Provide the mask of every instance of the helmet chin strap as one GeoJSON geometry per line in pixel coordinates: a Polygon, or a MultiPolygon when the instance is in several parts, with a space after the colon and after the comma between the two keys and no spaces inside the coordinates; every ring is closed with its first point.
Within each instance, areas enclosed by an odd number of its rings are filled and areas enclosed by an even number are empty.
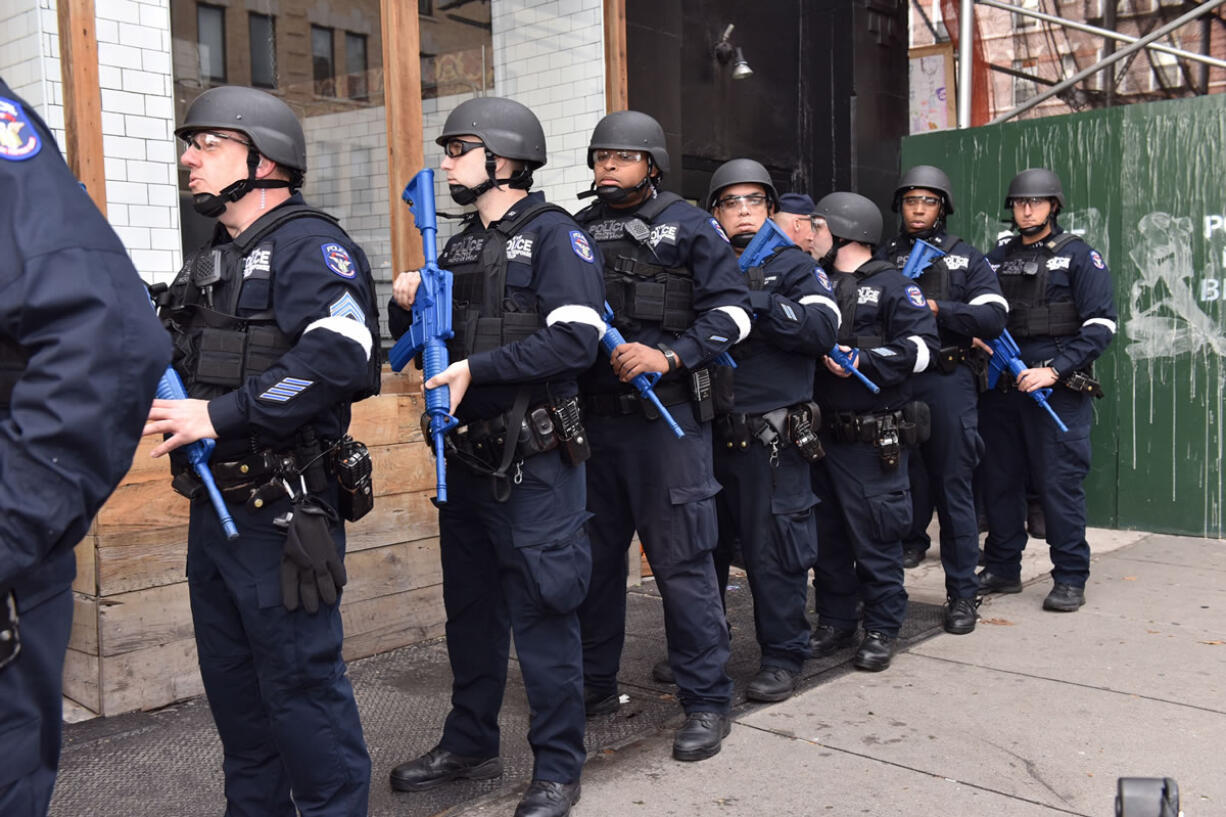
{"type": "Polygon", "coordinates": [[[517,173],[508,179],[497,179],[496,174],[496,167],[497,157],[486,147],[485,152],[485,167],[487,174],[487,179],[475,187],[468,187],[464,185],[454,184],[449,185],[449,191],[452,198],[459,206],[467,206],[473,204],[483,194],[496,187],[501,188],[504,184],[514,189],[530,189],[532,182],[532,175],[530,170],[524,170],[517,173]]]}
{"type": "Polygon", "coordinates": [[[833,265],[840,249],[848,244],[848,240],[838,237],[832,236],[833,240],[832,245],[825,255],[818,260],[818,266],[828,272],[836,271],[833,265]]]}
{"type": "Polygon", "coordinates": [[[254,189],[288,188],[292,186],[288,180],[268,179],[260,180],[256,178],[256,172],[259,162],[260,154],[253,147],[249,147],[247,160],[248,172],[247,178],[236,181],[221,190],[219,194],[201,193],[193,194],[193,208],[202,215],[211,218],[219,217],[226,210],[228,203],[238,201],[254,189]]]}
{"type": "Polygon", "coordinates": [[[614,185],[608,185],[597,187],[594,180],[589,190],[578,193],[577,198],[582,199],[596,196],[600,202],[608,205],[615,206],[622,204],[634,197],[640,192],[650,185],[654,189],[658,182],[658,178],[652,175],[654,163],[649,154],[647,173],[641,181],[632,187],[624,188],[614,185]]]}
{"type": "Polygon", "coordinates": [[[729,241],[732,246],[737,249],[745,249],[752,241],[757,234],[757,230],[752,232],[746,232],[738,233],[729,237],[729,241]]]}

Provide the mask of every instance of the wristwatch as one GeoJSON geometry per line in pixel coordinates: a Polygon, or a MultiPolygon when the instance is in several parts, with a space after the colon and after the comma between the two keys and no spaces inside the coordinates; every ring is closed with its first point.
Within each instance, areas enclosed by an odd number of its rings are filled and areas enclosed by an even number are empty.
{"type": "Polygon", "coordinates": [[[658,343],[657,347],[664,355],[668,364],[670,373],[676,370],[680,367],[680,360],[674,350],[662,343],[658,343]]]}

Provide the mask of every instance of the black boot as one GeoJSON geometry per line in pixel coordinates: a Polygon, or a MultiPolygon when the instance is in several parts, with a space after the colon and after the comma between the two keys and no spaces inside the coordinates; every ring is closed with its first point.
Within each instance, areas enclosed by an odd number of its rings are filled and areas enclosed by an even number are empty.
{"type": "Polygon", "coordinates": [[[496,756],[488,758],[461,757],[437,746],[424,755],[412,761],[397,766],[390,772],[390,783],[392,788],[399,791],[421,791],[433,788],[445,782],[460,779],[484,780],[500,776],[503,770],[500,758],[496,756]]]}
{"type": "Polygon", "coordinates": [[[777,702],[785,700],[793,694],[798,674],[782,667],[764,666],[758,672],[748,685],[746,691],[746,697],[751,700],[766,702],[777,702]]]}
{"type": "Polygon", "coordinates": [[[675,684],[675,678],[670,664],[668,659],[663,659],[654,663],[651,672],[652,679],[657,682],[667,684],[675,684]]]}
{"type": "Polygon", "coordinates": [[[1028,534],[1037,539],[1046,539],[1045,517],[1041,502],[1037,500],[1029,500],[1027,509],[1026,526],[1028,534]]]}
{"type": "Polygon", "coordinates": [[[620,708],[620,696],[616,687],[612,691],[595,689],[588,687],[584,687],[584,696],[585,715],[589,718],[614,713],[620,708]]]}
{"type": "Polygon", "coordinates": [[[723,737],[729,734],[731,724],[726,715],[712,712],[696,712],[688,714],[685,722],[675,735],[673,750],[673,757],[680,761],[699,761],[713,756],[721,750],[723,737]]]}
{"type": "Polygon", "coordinates": [[[1056,583],[1043,602],[1043,609],[1051,611],[1064,612],[1072,612],[1076,611],[1085,604],[1084,589],[1061,583],[1056,583]]]}
{"type": "Polygon", "coordinates": [[[977,574],[979,585],[978,595],[982,596],[994,593],[1011,594],[1022,592],[1023,587],[1020,579],[1007,579],[991,572],[986,568],[977,574]]]}
{"type": "Polygon", "coordinates": [[[944,609],[944,631],[953,634],[969,634],[975,630],[977,618],[977,606],[975,598],[967,598],[957,599],[949,598],[944,609]]]}
{"type": "Polygon", "coordinates": [[[571,813],[571,806],[579,801],[581,791],[580,782],[565,784],[551,781],[533,780],[514,812],[514,817],[565,817],[571,813]]]}
{"type": "Polygon", "coordinates": [[[854,643],[856,629],[838,629],[832,626],[819,624],[812,633],[810,640],[810,647],[811,657],[817,658],[829,656],[840,650],[850,646],[854,643]]]}
{"type": "Polygon", "coordinates": [[[894,651],[894,638],[876,631],[868,631],[865,635],[853,659],[853,664],[856,668],[874,672],[881,671],[889,667],[894,651]]]}
{"type": "Polygon", "coordinates": [[[902,560],[903,567],[909,569],[914,568],[923,562],[926,555],[926,550],[915,546],[904,546],[902,560]]]}

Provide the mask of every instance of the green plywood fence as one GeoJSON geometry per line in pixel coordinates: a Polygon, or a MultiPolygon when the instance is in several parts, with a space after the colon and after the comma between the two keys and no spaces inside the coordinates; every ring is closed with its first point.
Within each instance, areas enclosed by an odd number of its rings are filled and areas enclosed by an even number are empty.
{"type": "Polygon", "coordinates": [[[1061,176],[1067,198],[1061,225],[1082,235],[1105,256],[1115,279],[1120,328],[1114,343],[1096,367],[1108,396],[1095,402],[1094,465],[1087,483],[1091,524],[1223,538],[1223,436],[1226,335],[1223,302],[1226,298],[1226,96],[1216,96],[1149,104],[966,130],[917,135],[903,140],[902,168],[923,163],[943,167],[953,180],[956,212],[949,220],[949,229],[984,250],[994,245],[996,236],[1008,229],[1002,204],[1008,182],[1017,171],[1028,167],[1049,166],[1061,176]]]}

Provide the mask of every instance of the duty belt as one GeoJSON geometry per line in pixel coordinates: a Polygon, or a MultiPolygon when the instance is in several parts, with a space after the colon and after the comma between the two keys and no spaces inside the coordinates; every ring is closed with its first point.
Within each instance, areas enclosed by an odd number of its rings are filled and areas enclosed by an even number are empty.
{"type": "MultiPolygon", "coordinates": [[[[326,441],[322,446],[309,450],[276,451],[271,448],[264,448],[234,460],[209,462],[209,468],[226,503],[246,504],[253,510],[258,510],[268,503],[288,495],[287,481],[294,492],[304,488],[309,492],[318,492],[325,489],[332,474],[331,443],[326,441]]],[[[194,472],[190,469],[174,475],[172,487],[180,494],[192,499],[199,495],[204,487],[194,472]]]]}
{"type": "MultiPolygon", "coordinates": [[[[583,400],[585,412],[594,416],[615,416],[654,412],[654,408],[646,401],[640,398],[637,391],[630,390],[621,392],[592,394],[585,395],[583,400]]],[[[675,380],[670,382],[658,383],[653,389],[661,404],[667,407],[689,402],[691,398],[690,386],[684,381],[675,380]]]]}
{"type": "Polygon", "coordinates": [[[938,353],[934,356],[930,365],[930,370],[938,371],[943,374],[949,374],[955,371],[959,364],[971,362],[971,348],[959,346],[948,346],[940,349],[938,353]]]}
{"type": "MultiPolygon", "coordinates": [[[[524,410],[512,439],[507,427],[514,425],[513,412],[459,426],[448,433],[446,440],[448,458],[453,457],[474,474],[502,477],[503,460],[517,465],[527,458],[561,448],[565,460],[574,466],[590,457],[590,449],[582,423],[577,397],[570,397],[554,405],[542,404],[524,410]],[[513,451],[506,451],[509,443],[513,451]]],[[[514,482],[519,483],[519,470],[517,466],[514,482]]]]}
{"type": "Polygon", "coordinates": [[[791,445],[796,446],[807,461],[814,462],[822,458],[825,453],[816,434],[821,425],[820,410],[816,403],[806,402],[760,414],[751,414],[731,412],[716,416],[713,423],[713,434],[717,442],[721,442],[730,450],[743,450],[748,448],[751,441],[755,441],[770,450],[772,464],[776,464],[779,451],[791,445]]]}

